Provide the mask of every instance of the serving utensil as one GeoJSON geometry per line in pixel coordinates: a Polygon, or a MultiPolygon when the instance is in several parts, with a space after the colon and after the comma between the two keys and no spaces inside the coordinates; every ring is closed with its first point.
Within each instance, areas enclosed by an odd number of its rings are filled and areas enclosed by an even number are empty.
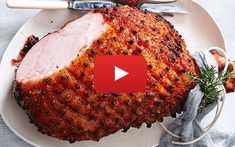
{"type": "Polygon", "coordinates": [[[43,1],[35,0],[31,1],[27,0],[7,0],[7,3],[6,3],[9,8],[28,9],[67,9],[82,10],[86,11],[87,10],[92,10],[96,8],[100,8],[104,6],[104,5],[109,6],[115,6],[116,4],[110,1],[92,0],[71,1],[63,1],[47,0],[43,1]]]}
{"type": "Polygon", "coordinates": [[[178,1],[176,0],[111,0],[112,2],[126,5],[138,7],[141,7],[144,3],[155,4],[170,3],[178,1]]]}
{"type": "Polygon", "coordinates": [[[141,7],[142,4],[147,3],[153,4],[168,3],[174,2],[177,0],[113,0],[109,1],[103,0],[90,0],[70,1],[54,1],[50,0],[42,1],[36,0],[32,1],[24,0],[7,0],[7,6],[10,8],[32,9],[66,9],[85,10],[91,10],[95,8],[99,8],[104,6],[102,5],[110,6],[114,6],[117,4],[121,4],[133,6],[137,7],[141,7]]]}
{"type": "Polygon", "coordinates": [[[177,5],[172,3],[166,4],[158,4],[144,3],[141,7],[142,10],[146,10],[157,13],[158,14],[164,14],[162,15],[167,16],[167,14],[177,14],[175,13],[182,14],[190,14],[190,13],[187,9],[182,6],[177,5]]]}

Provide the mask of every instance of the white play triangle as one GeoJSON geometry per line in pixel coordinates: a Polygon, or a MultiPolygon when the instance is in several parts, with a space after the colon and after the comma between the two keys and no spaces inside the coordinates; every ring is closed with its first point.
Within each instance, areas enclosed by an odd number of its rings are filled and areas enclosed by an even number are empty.
{"type": "Polygon", "coordinates": [[[115,69],[113,70],[115,70],[114,75],[115,78],[113,79],[116,81],[124,77],[129,74],[129,73],[123,70],[116,66],[115,65],[115,69]]]}

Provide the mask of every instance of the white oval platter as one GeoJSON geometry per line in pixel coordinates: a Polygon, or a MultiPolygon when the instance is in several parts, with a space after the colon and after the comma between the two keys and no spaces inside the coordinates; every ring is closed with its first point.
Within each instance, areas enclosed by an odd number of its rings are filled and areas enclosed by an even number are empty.
{"type": "MultiPolygon", "coordinates": [[[[102,138],[99,142],[87,141],[78,142],[71,144],[68,142],[59,140],[39,133],[34,125],[29,123],[29,120],[24,111],[18,106],[13,97],[12,90],[12,85],[15,75],[15,67],[11,66],[11,59],[16,58],[19,52],[22,48],[28,36],[32,34],[40,38],[48,33],[59,29],[67,22],[71,20],[82,16],[84,12],[64,10],[43,10],[34,17],[24,24],[12,40],[5,52],[1,62],[0,69],[0,110],[2,118],[11,130],[25,141],[35,146],[51,146],[62,147],[66,146],[71,147],[110,147],[108,146],[117,147],[132,147],[136,146],[141,147],[150,147],[158,143],[163,132],[159,125],[156,123],[149,129],[144,125],[139,129],[132,128],[126,133],[118,132],[107,137],[102,138]]],[[[182,35],[186,42],[188,50],[192,53],[198,50],[205,49],[211,46],[217,46],[225,49],[225,45],[222,33],[213,19],[203,7],[194,1],[188,0],[182,0],[180,3],[186,7],[191,14],[175,14],[173,18],[168,17],[168,19],[182,35]]],[[[171,119],[167,118],[167,122],[171,119]]]]}

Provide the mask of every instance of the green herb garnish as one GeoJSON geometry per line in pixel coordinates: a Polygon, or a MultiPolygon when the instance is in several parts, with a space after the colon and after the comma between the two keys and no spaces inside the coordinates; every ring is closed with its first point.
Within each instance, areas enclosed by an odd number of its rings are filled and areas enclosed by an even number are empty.
{"type": "Polygon", "coordinates": [[[204,93],[204,96],[200,104],[199,109],[201,112],[204,111],[207,105],[210,104],[216,100],[217,100],[220,98],[220,94],[221,90],[216,86],[221,85],[222,85],[225,83],[226,79],[230,78],[231,74],[232,73],[228,71],[224,73],[218,73],[215,69],[215,67],[211,67],[211,68],[208,67],[204,69],[201,69],[201,75],[200,77],[196,75],[193,73],[191,73],[189,77],[193,79],[192,80],[198,83],[202,92],[204,93]],[[218,74],[218,78],[214,76],[218,74]]]}

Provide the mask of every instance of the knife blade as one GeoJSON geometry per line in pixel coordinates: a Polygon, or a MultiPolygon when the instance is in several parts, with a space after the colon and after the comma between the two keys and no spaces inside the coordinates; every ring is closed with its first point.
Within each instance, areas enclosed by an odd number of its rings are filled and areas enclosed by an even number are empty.
{"type": "Polygon", "coordinates": [[[108,1],[104,1],[98,0],[96,1],[75,1],[67,2],[69,3],[68,8],[69,9],[80,10],[85,11],[92,10],[97,8],[101,8],[105,5],[106,7],[115,6],[118,4],[108,1]]]}

